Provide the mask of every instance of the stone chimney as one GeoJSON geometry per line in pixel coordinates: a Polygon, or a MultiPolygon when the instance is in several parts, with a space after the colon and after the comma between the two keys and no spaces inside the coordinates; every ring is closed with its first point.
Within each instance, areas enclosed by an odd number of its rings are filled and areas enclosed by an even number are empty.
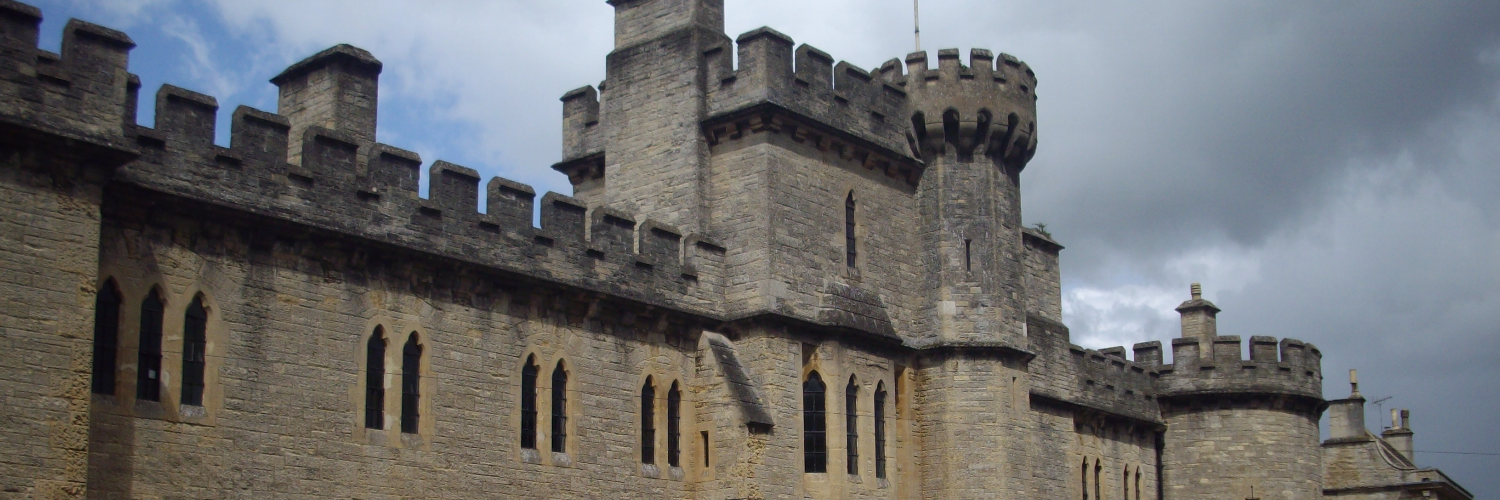
{"type": "Polygon", "coordinates": [[[1217,336],[1216,323],[1216,314],[1221,310],[1210,302],[1202,298],[1201,285],[1195,282],[1191,286],[1191,299],[1179,305],[1176,309],[1181,314],[1181,338],[1196,338],[1206,342],[1217,336]]]}
{"type": "Polygon", "coordinates": [[[1413,432],[1409,426],[1409,409],[1404,409],[1391,409],[1392,427],[1382,432],[1382,438],[1411,462],[1415,463],[1413,443],[1413,432]]]}
{"type": "Polygon", "coordinates": [[[1366,400],[1358,393],[1357,373],[1355,370],[1350,370],[1351,395],[1346,399],[1329,401],[1329,422],[1330,440],[1346,440],[1365,439],[1364,405],[1366,400]]]}
{"type": "Polygon", "coordinates": [[[292,65],[271,80],[279,89],[278,114],[285,116],[291,124],[288,162],[301,165],[302,135],[308,127],[322,127],[350,134],[360,145],[373,143],[375,139],[378,86],[378,78],[383,65],[367,51],[344,43],[325,50],[292,65]]]}

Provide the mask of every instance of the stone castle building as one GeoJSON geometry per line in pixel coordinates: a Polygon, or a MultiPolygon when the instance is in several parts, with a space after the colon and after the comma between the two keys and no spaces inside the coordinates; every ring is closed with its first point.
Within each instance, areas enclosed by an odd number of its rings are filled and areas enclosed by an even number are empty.
{"type": "Polygon", "coordinates": [[[127,67],[129,36],[76,19],[66,25],[60,55],[37,49],[39,9],[0,0],[0,285],[7,299],[0,315],[0,498],[238,498],[1147,499],[1472,498],[1438,471],[1415,467],[1407,420],[1378,437],[1364,430],[1362,397],[1325,402],[1319,349],[1298,340],[1216,335],[1215,307],[1194,287],[1168,364],[1158,341],[1094,351],[1071,344],[1061,313],[1058,241],[1022,224],[1019,179],[1037,147],[1036,78],[1025,62],[986,50],[917,52],[868,72],[765,27],[730,39],[723,31],[723,0],[612,0],[616,30],[605,82],[564,94],[562,171],[574,185],[574,196],[546,193],[440,160],[430,165],[428,197],[419,195],[419,155],[376,141],[378,60],[343,44],[304,59],[270,80],[279,88],[278,112],[235,108],[227,147],[215,144],[216,99],[166,84],[154,94],[155,125],[137,126],[141,84],[127,67]],[[1332,403],[1331,439],[1320,443],[1319,420],[1332,403]]]}

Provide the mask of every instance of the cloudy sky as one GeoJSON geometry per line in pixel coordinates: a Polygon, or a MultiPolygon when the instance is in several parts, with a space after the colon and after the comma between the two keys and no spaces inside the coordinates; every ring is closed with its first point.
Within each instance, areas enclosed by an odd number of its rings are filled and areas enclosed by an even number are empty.
{"type": "MultiPolygon", "coordinates": [[[[1329,399],[1347,395],[1344,372],[1358,367],[1366,397],[1391,397],[1385,408],[1412,408],[1419,462],[1441,467],[1481,497],[1500,496],[1500,456],[1444,454],[1430,452],[1500,453],[1500,120],[1500,3],[1432,1],[1081,2],[1065,1],[929,0],[922,10],[925,48],[985,48],[1016,54],[1038,73],[1040,151],[1022,176],[1025,220],[1046,225],[1064,245],[1064,311],[1076,342],[1094,348],[1176,336],[1175,308],[1195,280],[1221,308],[1221,334],[1292,336],[1322,347],[1329,399]]],[[[71,16],[126,30],[138,43],[131,62],[148,95],[165,81],[217,96],[221,106],[220,143],[227,143],[227,112],[239,104],[275,111],[275,88],[265,81],[287,65],[332,44],[348,42],[370,50],[383,61],[379,132],[381,141],[414,150],[429,162],[442,159],[568,194],[566,179],[546,167],[559,159],[560,97],[564,91],[601,80],[612,41],[612,10],[600,0],[398,2],[363,0],[321,1],[51,0],[38,2],[45,12],[43,47],[57,50],[59,28],[71,16]]],[[[765,24],[868,70],[912,50],[910,3],[905,0],[726,0],[730,36],[765,24]]],[[[1371,406],[1368,421],[1378,431],[1381,420],[1371,406]]],[[[151,124],[151,109],[142,109],[141,123],[151,124]]]]}

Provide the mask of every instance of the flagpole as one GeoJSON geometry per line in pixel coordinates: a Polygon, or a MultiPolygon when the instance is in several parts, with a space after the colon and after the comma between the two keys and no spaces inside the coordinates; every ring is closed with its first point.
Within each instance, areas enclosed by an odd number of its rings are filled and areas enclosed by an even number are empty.
{"type": "Polygon", "coordinates": [[[919,7],[919,0],[913,0],[914,14],[914,27],[915,47],[915,51],[919,52],[921,51],[920,36],[919,7]]]}

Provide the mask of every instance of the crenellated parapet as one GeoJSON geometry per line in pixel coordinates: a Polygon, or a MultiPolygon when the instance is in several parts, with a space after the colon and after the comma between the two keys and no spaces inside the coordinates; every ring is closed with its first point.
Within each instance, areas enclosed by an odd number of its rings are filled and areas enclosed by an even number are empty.
{"type": "Polygon", "coordinates": [[[916,184],[922,168],[906,141],[906,90],[848,62],[837,61],[827,53],[806,44],[797,47],[791,38],[770,28],[760,28],[738,36],[733,47],[726,42],[703,53],[707,65],[708,109],[703,128],[710,144],[737,139],[750,134],[767,133],[783,134],[826,151],[836,151],[844,158],[857,160],[861,165],[916,184]],[[733,67],[733,50],[737,50],[739,68],[733,67]]]}
{"type": "MultiPolygon", "coordinates": [[[[1199,396],[1244,395],[1292,396],[1322,402],[1321,352],[1314,345],[1297,340],[1260,336],[1250,337],[1250,359],[1242,359],[1242,338],[1236,336],[1215,336],[1209,339],[1179,338],[1172,341],[1173,361],[1156,368],[1160,375],[1158,386],[1163,397],[1188,398],[1199,396]]],[[[1146,357],[1159,357],[1159,345],[1153,353],[1148,347],[1146,357]]]]}
{"type": "Polygon", "coordinates": [[[927,160],[942,156],[951,149],[961,158],[976,155],[986,155],[1019,172],[1034,154],[1036,147],[1035,74],[1026,64],[1007,54],[1001,54],[998,60],[988,50],[972,49],[967,67],[962,63],[958,49],[943,49],[938,52],[938,68],[931,68],[926,52],[911,53],[905,60],[906,73],[902,75],[900,62],[892,59],[878,70],[882,80],[903,87],[908,95],[908,115],[911,122],[911,146],[927,160]]]}
{"type": "Polygon", "coordinates": [[[1156,365],[1138,355],[1134,361],[1126,357],[1123,347],[1115,347],[1098,350],[1087,349],[1070,342],[1068,328],[1062,324],[1044,315],[1028,314],[1027,333],[1030,349],[1036,355],[1029,364],[1031,395],[1157,425],[1161,421],[1157,406],[1156,365]]]}

